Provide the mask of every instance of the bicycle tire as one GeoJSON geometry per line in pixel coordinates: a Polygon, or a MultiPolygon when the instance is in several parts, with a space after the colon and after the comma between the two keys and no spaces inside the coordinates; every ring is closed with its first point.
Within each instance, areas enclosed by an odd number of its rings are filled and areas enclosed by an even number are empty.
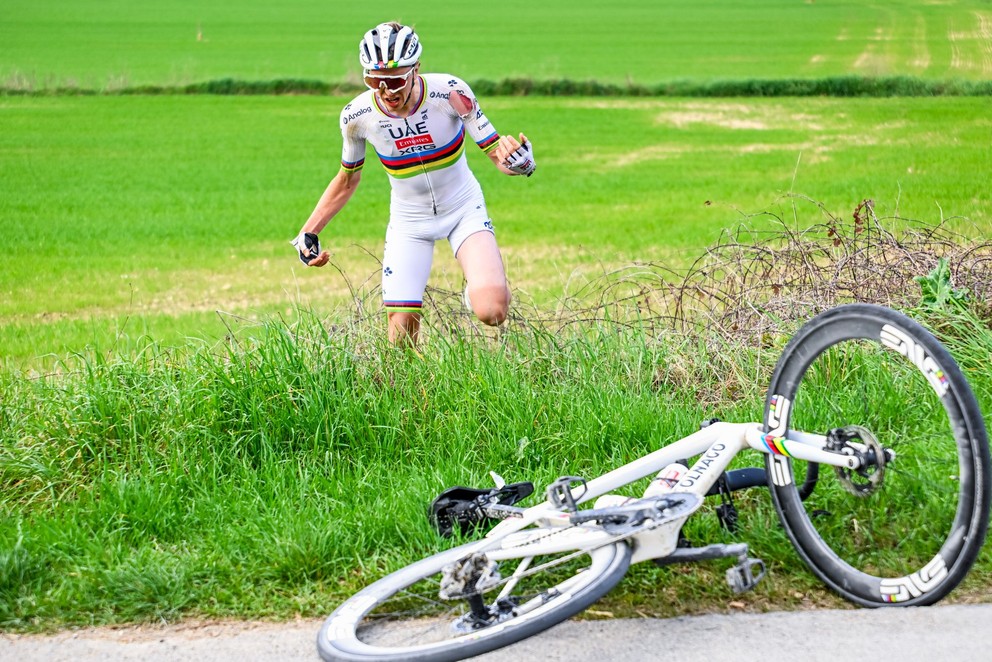
{"type": "Polygon", "coordinates": [[[895,310],[868,304],[848,304],[823,312],[804,325],[788,343],[777,363],[765,402],[764,431],[780,437],[792,429],[820,434],[850,425],[859,440],[875,438],[878,447],[889,449],[895,456],[861,475],[820,466],[811,494],[804,501],[793,477],[805,475],[802,465],[817,467],[779,454],[766,455],[768,483],[779,519],[800,557],[817,577],[847,600],[866,607],[927,605],[939,601],[958,585],[973,566],[987,534],[989,517],[990,465],[987,433],[979,405],[961,369],[940,342],[919,324],[895,310]]]}
{"type": "MultiPolygon", "coordinates": [[[[548,580],[556,583],[543,589],[543,599],[532,596],[536,578],[546,573],[536,572],[522,580],[515,589],[522,593],[521,599],[535,600],[528,605],[540,604],[523,615],[512,615],[496,624],[467,632],[455,633],[450,629],[468,610],[462,601],[456,602],[458,612],[449,608],[440,615],[427,616],[421,612],[439,606],[437,595],[440,573],[445,566],[465,558],[465,551],[477,543],[469,543],[429,557],[386,576],[360,591],[340,605],[325,621],[318,636],[318,651],[322,659],[329,662],[411,661],[424,660],[459,660],[503,647],[539,633],[582,611],[603,596],[622,579],[630,563],[631,549],[625,542],[616,542],[583,553],[577,558],[586,558],[588,563],[578,562],[579,570],[574,573],[564,565],[546,569],[547,573],[565,576],[570,585],[556,579],[548,580]],[[395,600],[413,602],[411,614],[390,605],[395,600]],[[423,644],[423,638],[429,635],[441,639],[423,644]],[[415,635],[422,643],[408,643],[415,635]]],[[[534,537],[548,536],[549,530],[533,529],[534,537]]],[[[526,558],[525,545],[520,545],[520,559],[526,558]]],[[[498,586],[489,593],[500,592],[498,586]]]]}

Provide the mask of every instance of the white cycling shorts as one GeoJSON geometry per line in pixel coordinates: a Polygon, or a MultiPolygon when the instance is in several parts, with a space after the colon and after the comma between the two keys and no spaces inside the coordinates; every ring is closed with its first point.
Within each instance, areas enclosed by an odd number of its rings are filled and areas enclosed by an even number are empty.
{"type": "Polygon", "coordinates": [[[420,312],[432,264],[435,241],[447,239],[455,256],[467,237],[478,232],[494,232],[481,189],[477,184],[464,196],[453,204],[448,204],[435,215],[430,209],[417,213],[401,212],[394,208],[386,233],[382,267],[382,293],[384,306],[387,312],[420,312]]]}

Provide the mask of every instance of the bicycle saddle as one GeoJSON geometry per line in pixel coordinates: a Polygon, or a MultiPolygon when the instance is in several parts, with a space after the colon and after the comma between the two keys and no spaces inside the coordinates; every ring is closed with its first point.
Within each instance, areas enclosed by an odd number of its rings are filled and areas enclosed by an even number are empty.
{"type": "Polygon", "coordinates": [[[431,502],[428,512],[428,518],[436,530],[444,537],[453,536],[454,526],[458,526],[462,534],[467,534],[481,524],[495,520],[483,512],[483,507],[491,505],[510,506],[522,500],[534,492],[534,485],[529,482],[520,482],[487,489],[482,489],[459,486],[446,489],[431,502]]]}

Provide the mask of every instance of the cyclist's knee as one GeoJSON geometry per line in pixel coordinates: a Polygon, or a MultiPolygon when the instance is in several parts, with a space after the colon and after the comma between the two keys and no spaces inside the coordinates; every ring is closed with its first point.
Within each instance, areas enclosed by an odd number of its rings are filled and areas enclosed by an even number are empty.
{"type": "Polygon", "coordinates": [[[502,323],[507,318],[510,299],[510,293],[508,287],[490,286],[484,286],[469,290],[469,301],[473,312],[480,321],[491,326],[496,326],[502,323]]]}

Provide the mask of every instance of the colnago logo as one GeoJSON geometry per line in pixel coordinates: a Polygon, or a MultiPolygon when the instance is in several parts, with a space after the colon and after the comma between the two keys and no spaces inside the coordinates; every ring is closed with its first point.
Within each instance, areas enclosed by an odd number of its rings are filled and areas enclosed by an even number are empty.
{"type": "MultiPolygon", "coordinates": [[[[682,478],[675,488],[687,488],[691,487],[705,476],[709,471],[711,466],[720,459],[727,450],[727,446],[722,443],[716,443],[702,456],[682,478]]],[[[725,463],[720,463],[720,467],[725,467],[725,463]]]]}
{"type": "Polygon", "coordinates": [[[371,106],[366,106],[361,109],[342,118],[342,124],[346,125],[361,116],[371,112],[372,110],[371,106]]]}
{"type": "Polygon", "coordinates": [[[945,373],[935,360],[927,354],[923,346],[916,343],[909,334],[898,328],[887,324],[881,329],[880,336],[881,343],[909,359],[925,376],[939,397],[943,397],[949,389],[949,382],[945,373]]]}

